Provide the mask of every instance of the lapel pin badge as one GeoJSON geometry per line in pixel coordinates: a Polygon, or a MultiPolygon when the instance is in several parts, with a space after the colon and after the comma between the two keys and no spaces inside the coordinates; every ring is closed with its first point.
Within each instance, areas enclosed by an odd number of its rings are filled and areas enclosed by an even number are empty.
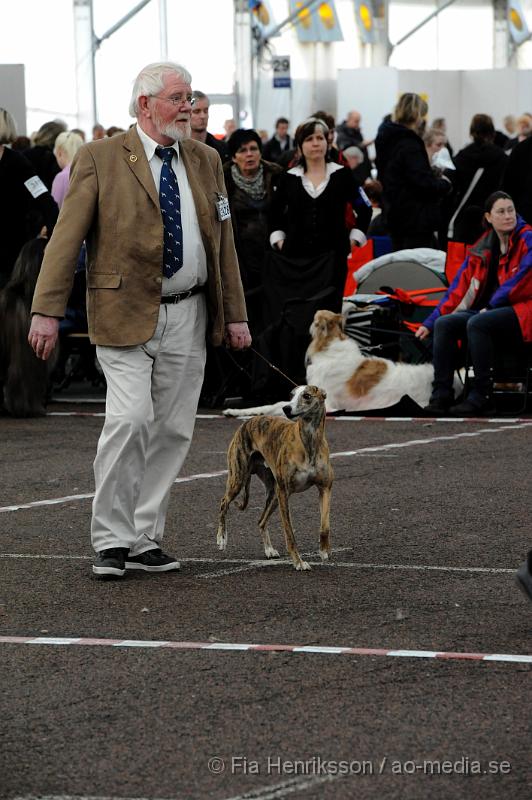
{"type": "Polygon", "coordinates": [[[133,154],[132,153],[129,157],[129,160],[132,162],[136,162],[138,159],[137,155],[133,154]]]}

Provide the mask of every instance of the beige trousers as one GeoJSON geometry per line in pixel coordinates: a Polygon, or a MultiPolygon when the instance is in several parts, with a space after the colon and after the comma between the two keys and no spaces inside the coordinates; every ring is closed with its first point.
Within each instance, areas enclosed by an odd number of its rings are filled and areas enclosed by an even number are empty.
{"type": "Polygon", "coordinates": [[[158,323],[153,337],[143,345],[128,347],[97,347],[97,355],[107,382],[106,414],[94,464],[95,486],[91,532],[93,548],[98,552],[111,547],[128,547],[132,556],[161,545],[171,487],[186,457],[192,437],[205,366],[207,313],[204,294],[199,294],[175,304],[163,304],[160,308],[158,323]]]}

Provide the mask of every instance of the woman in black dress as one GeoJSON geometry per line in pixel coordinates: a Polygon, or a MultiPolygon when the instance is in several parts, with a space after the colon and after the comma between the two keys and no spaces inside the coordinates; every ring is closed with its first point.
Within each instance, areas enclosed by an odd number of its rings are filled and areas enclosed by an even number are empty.
{"type": "Polygon", "coordinates": [[[371,204],[348,168],[332,162],[328,159],[327,126],[321,119],[309,118],[296,129],[295,139],[300,155],[299,164],[276,178],[271,205],[270,228],[270,243],[273,249],[265,274],[264,289],[265,312],[277,328],[276,348],[272,348],[272,356],[286,373],[296,382],[305,382],[304,355],[309,342],[309,328],[316,309],[340,311],[347,272],[347,258],[350,252],[350,241],[360,245],[366,242],[365,234],[371,218],[371,204]],[[356,216],[356,228],[349,229],[349,206],[356,216]]]}
{"type": "MultiPolygon", "coordinates": [[[[314,265],[325,257],[331,265],[334,291],[324,308],[340,311],[347,272],[347,258],[350,252],[350,242],[360,245],[366,243],[365,233],[371,219],[371,204],[348,168],[332,162],[328,159],[327,126],[320,119],[310,118],[298,127],[294,137],[300,154],[299,164],[280,176],[276,182],[271,206],[270,243],[287,259],[298,259],[303,269],[301,276],[302,285],[310,278],[314,265]],[[356,216],[356,228],[349,230],[346,220],[346,211],[350,204],[356,216]],[[308,273],[305,277],[305,261],[308,273]]],[[[312,281],[312,287],[317,290],[326,288],[327,284],[323,282],[321,286],[312,281]]]]}

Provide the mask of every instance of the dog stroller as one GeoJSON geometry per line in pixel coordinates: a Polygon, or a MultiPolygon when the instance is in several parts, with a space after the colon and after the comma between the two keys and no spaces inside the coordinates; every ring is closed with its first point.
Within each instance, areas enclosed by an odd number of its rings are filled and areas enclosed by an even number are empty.
{"type": "Polygon", "coordinates": [[[369,262],[355,272],[356,292],[344,300],[344,312],[346,316],[346,333],[355,339],[365,354],[378,354],[391,359],[414,363],[430,362],[430,354],[424,344],[415,338],[413,334],[443,297],[447,289],[445,274],[445,256],[443,252],[427,248],[421,248],[391,253],[369,262]]]}

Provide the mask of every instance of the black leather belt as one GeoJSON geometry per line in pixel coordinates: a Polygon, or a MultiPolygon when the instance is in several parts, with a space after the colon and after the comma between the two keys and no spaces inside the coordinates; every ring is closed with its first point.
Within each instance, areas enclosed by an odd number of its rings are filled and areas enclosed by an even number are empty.
{"type": "Polygon", "coordinates": [[[161,297],[161,304],[173,304],[177,303],[205,290],[205,285],[196,285],[190,289],[185,291],[170,295],[166,295],[161,297]]]}

